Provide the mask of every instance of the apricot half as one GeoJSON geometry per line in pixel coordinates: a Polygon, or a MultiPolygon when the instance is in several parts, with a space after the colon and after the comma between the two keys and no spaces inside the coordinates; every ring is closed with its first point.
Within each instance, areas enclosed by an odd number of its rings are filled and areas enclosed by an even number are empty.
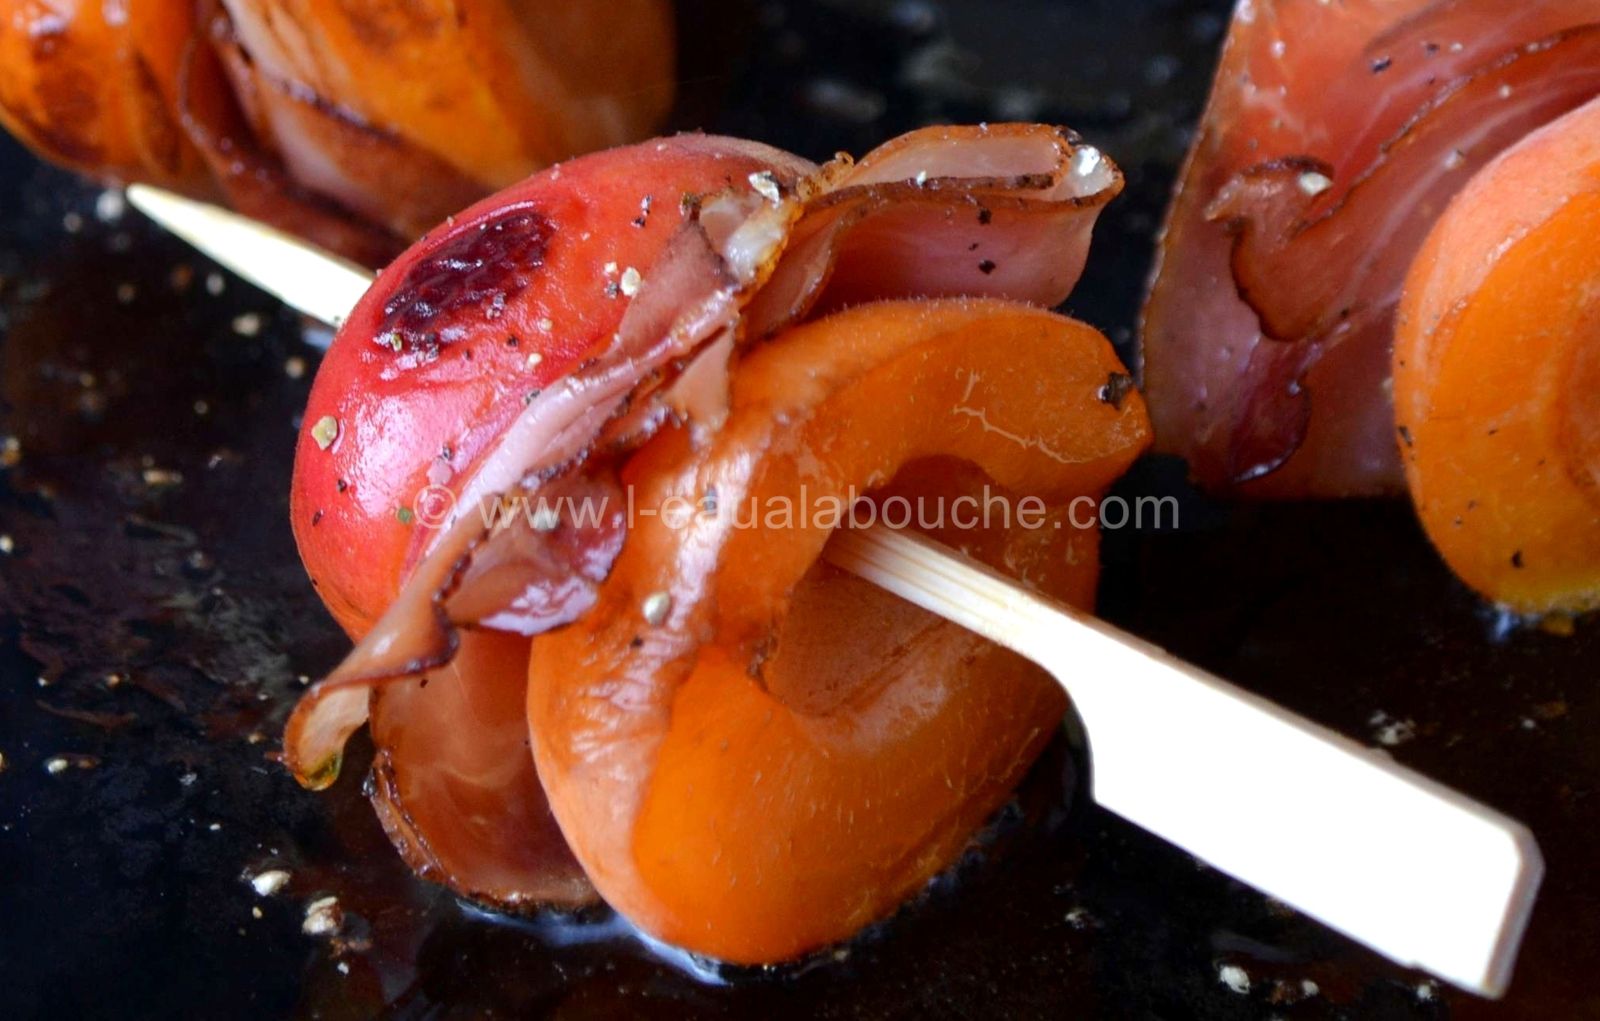
{"type": "Polygon", "coordinates": [[[1462,579],[1486,596],[1521,613],[1579,612],[1600,606],[1600,242],[1600,103],[1599,99],[1531,135],[1482,171],[1448,208],[1411,270],[1398,323],[1394,378],[1400,448],[1415,505],[1431,539],[1462,579]]]}
{"type": "Polygon", "coordinates": [[[1016,656],[818,563],[836,521],[816,509],[872,491],[886,511],[893,496],[952,508],[958,497],[998,492],[1014,513],[1002,519],[997,508],[970,528],[924,516],[926,530],[1051,595],[1089,606],[1097,573],[1097,533],[1064,513],[1073,497],[1098,495],[1149,443],[1143,401],[1106,384],[1123,371],[1107,340],[1087,326],[1038,310],[988,299],[869,304],[798,327],[744,358],[733,375],[730,417],[701,448],[685,429],[664,432],[636,455],[624,471],[640,512],[594,610],[571,626],[534,639],[527,709],[540,776],[563,834],[601,895],[648,933],[691,951],[742,964],[785,960],[841,939],[890,912],[956,857],[1048,742],[1065,709],[1064,695],[1045,673],[1016,656]],[[1022,513],[1030,496],[1038,512],[1030,528],[1022,513]]]}

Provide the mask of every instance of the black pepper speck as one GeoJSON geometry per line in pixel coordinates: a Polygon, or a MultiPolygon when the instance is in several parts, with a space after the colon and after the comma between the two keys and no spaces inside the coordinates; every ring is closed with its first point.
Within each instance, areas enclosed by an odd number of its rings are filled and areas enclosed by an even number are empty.
{"type": "Polygon", "coordinates": [[[1108,375],[1107,382],[1097,391],[1097,399],[1120,411],[1127,395],[1135,389],[1134,381],[1131,375],[1120,372],[1113,372],[1108,375]]]}

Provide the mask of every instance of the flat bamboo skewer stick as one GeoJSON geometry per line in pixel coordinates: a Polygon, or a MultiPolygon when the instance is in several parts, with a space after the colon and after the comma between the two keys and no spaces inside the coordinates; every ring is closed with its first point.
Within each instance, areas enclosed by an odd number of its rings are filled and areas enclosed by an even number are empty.
{"type": "MultiPolygon", "coordinates": [[[[1020,587],[1014,581],[920,536],[878,526],[838,532],[824,554],[833,564],[1017,652],[1051,672],[1069,693],[1090,737],[1093,797],[1100,805],[1401,964],[1422,968],[1466,990],[1495,998],[1505,992],[1545,866],[1528,828],[1367,748],[1223,681],[1099,620],[1020,587]]],[[[133,186],[127,196],[136,207],[208,255],[302,312],[331,325],[338,325],[372,282],[372,274],[245,217],[145,186],[133,186]]]]}

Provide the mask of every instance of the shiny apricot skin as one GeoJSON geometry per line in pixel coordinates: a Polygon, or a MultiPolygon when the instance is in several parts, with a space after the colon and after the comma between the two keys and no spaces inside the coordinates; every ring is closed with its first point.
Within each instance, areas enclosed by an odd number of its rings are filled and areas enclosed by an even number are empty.
{"type": "Polygon", "coordinates": [[[1536,132],[1477,175],[1446,211],[1410,271],[1397,329],[1394,370],[1399,444],[1414,503],[1431,539],[1455,573],[1485,597],[1521,613],[1579,612],[1600,607],[1600,243],[1600,99],[1536,132]]]}
{"type": "Polygon", "coordinates": [[[686,135],[588,155],[552,168],[476,204],[413,246],[382,273],[343,326],[322,363],[308,402],[298,440],[291,497],[291,521],[302,559],[326,606],[351,636],[363,634],[397,592],[409,564],[433,534],[416,515],[417,497],[434,479],[452,492],[534,392],[563,376],[614,333],[628,302],[617,290],[619,273],[631,266],[645,273],[681,221],[680,199],[744,182],[752,171],[796,165],[795,159],[763,145],[704,136],[686,135]],[[474,313],[461,339],[420,350],[404,343],[398,351],[385,337],[385,308],[421,262],[510,209],[533,211],[548,224],[548,241],[525,286],[492,315],[474,313]]]}
{"type": "Polygon", "coordinates": [[[730,418],[703,449],[682,429],[656,436],[624,469],[639,507],[717,507],[700,516],[639,515],[595,609],[572,626],[534,639],[527,709],[538,770],[567,841],[604,899],[649,934],[690,951],[746,965],[786,960],[843,939],[890,912],[953,861],[1047,743],[1066,704],[1052,679],[1021,659],[817,563],[832,526],[813,516],[781,528],[765,510],[878,487],[909,496],[963,491],[963,473],[976,473],[1013,499],[1032,495],[1059,510],[1039,531],[995,523],[979,533],[952,528],[938,536],[1058,597],[1089,606],[1097,570],[1097,533],[1072,527],[1058,512],[1071,498],[1103,491],[1149,443],[1148,421],[1138,395],[1108,403],[1104,387],[1122,369],[1108,343],[1091,328],[1036,309],[988,300],[893,302],[861,306],[793,329],[746,357],[734,373],[730,418]]]}

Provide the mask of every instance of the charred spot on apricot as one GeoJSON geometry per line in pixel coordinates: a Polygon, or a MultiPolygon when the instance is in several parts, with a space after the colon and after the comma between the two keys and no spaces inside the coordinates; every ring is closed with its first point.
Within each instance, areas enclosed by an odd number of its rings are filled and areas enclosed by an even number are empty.
{"type": "Polygon", "coordinates": [[[464,231],[440,245],[433,253],[411,267],[392,296],[386,302],[376,341],[397,351],[436,351],[440,344],[459,339],[469,325],[463,318],[476,309],[486,323],[498,317],[509,301],[525,290],[542,266],[555,227],[548,218],[530,207],[513,207],[464,231]]]}

